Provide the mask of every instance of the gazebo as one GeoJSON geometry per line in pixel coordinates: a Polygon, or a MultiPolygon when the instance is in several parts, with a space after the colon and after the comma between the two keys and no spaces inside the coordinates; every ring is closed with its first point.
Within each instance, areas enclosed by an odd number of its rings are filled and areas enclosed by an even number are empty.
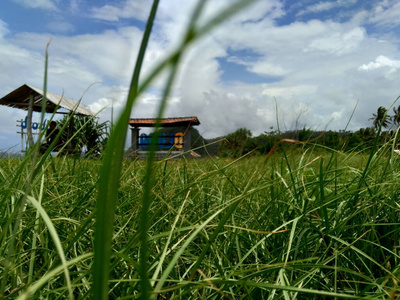
{"type": "MultiPolygon", "coordinates": [[[[166,153],[178,154],[185,153],[190,157],[191,141],[191,127],[199,125],[200,123],[197,117],[192,116],[190,117],[186,117],[164,118],[160,120],[160,126],[163,128],[185,128],[180,132],[171,132],[167,134],[164,133],[160,134],[159,139],[157,144],[161,154],[166,153]],[[161,149],[168,150],[163,152],[161,149]]],[[[131,127],[131,149],[133,153],[144,156],[151,139],[152,135],[147,135],[143,133],[139,135],[141,127],[155,127],[157,119],[153,118],[133,118],[129,120],[129,124],[131,127]]]]}
{"type": "MultiPolygon", "coordinates": [[[[42,108],[42,103],[44,96],[44,91],[29,85],[24,84],[0,99],[0,105],[2,105],[22,109],[28,111],[27,120],[27,132],[29,144],[31,146],[33,145],[32,126],[32,115],[33,111],[37,112],[41,112],[42,108]]],[[[47,92],[46,95],[46,113],[66,114],[71,113],[78,115],[91,116],[96,116],[89,109],[79,102],[73,99],[47,92]],[[65,108],[68,112],[59,111],[65,108]]]]}

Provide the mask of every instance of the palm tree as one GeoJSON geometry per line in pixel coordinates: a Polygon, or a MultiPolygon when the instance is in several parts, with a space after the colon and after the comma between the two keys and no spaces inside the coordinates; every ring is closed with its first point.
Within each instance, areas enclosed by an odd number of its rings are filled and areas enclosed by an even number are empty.
{"type": "Polygon", "coordinates": [[[390,124],[391,118],[387,113],[388,110],[385,107],[381,106],[378,109],[376,114],[373,114],[373,117],[368,120],[373,120],[373,124],[376,129],[383,127],[385,128],[389,126],[390,124]]]}
{"type": "MultiPolygon", "coordinates": [[[[394,115],[392,116],[393,124],[397,126],[398,128],[400,125],[400,104],[397,109],[395,108],[393,108],[394,115]]],[[[400,146],[399,140],[397,140],[397,148],[399,148],[400,146]]],[[[398,151],[400,150],[396,150],[394,151],[398,151]]]]}
{"type": "Polygon", "coordinates": [[[395,108],[393,108],[394,116],[392,116],[393,124],[397,125],[398,127],[400,124],[400,104],[397,109],[395,108]]]}
{"type": "Polygon", "coordinates": [[[92,156],[97,156],[101,155],[107,141],[109,133],[109,126],[108,122],[99,123],[96,119],[92,117],[80,116],[73,116],[73,122],[70,121],[70,116],[66,116],[58,122],[60,127],[67,123],[66,129],[63,133],[64,140],[66,141],[72,137],[72,141],[69,141],[71,149],[77,149],[80,151],[85,145],[86,149],[87,155],[92,156]],[[71,132],[68,134],[68,129],[69,123],[72,123],[73,128],[71,128],[71,132]],[[73,137],[68,135],[72,134],[73,137]]]}

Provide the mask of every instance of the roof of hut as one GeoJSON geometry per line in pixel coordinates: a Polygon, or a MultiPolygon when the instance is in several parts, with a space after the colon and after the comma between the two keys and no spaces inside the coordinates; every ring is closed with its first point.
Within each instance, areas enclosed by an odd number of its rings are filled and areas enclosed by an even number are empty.
{"type": "MultiPolygon", "coordinates": [[[[30,98],[32,95],[34,100],[33,107],[33,111],[41,112],[42,108],[42,101],[44,97],[44,93],[43,90],[34,87],[26,84],[24,84],[0,99],[0,105],[4,105],[21,109],[28,110],[30,98]]],[[[46,113],[63,113],[58,111],[58,109],[63,108],[69,110],[75,114],[80,115],[94,116],[95,114],[92,112],[85,106],[79,102],[73,99],[47,92],[46,95],[46,113]]]]}
{"type": "MultiPolygon", "coordinates": [[[[160,123],[162,127],[183,127],[199,125],[201,123],[200,122],[197,117],[192,116],[190,117],[184,117],[164,118],[160,119],[160,123]]],[[[153,127],[156,125],[157,119],[155,118],[133,118],[129,120],[129,125],[133,127],[153,127]]]]}

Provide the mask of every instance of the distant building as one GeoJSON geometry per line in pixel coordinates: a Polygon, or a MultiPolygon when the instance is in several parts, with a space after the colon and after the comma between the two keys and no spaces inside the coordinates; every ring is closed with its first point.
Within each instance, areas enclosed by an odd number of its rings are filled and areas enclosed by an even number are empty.
{"type": "MultiPolygon", "coordinates": [[[[168,128],[167,133],[165,130],[158,135],[158,140],[154,141],[157,147],[158,157],[178,155],[184,155],[187,157],[192,156],[190,155],[191,145],[191,127],[199,125],[200,123],[197,117],[187,117],[165,118],[158,120],[159,127],[164,129],[168,128]],[[177,131],[177,128],[183,128],[186,130],[177,131]]],[[[134,155],[141,157],[147,156],[147,152],[152,140],[153,134],[140,134],[140,127],[156,127],[157,123],[157,119],[153,118],[134,118],[129,120],[129,124],[131,127],[131,150],[134,155]]]]}

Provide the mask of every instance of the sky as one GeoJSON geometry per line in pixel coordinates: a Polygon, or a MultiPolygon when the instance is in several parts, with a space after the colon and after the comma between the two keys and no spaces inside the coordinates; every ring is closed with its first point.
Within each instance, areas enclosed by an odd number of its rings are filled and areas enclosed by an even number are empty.
{"type": "MultiPolygon", "coordinates": [[[[319,130],[355,130],[373,125],[369,119],[379,106],[390,107],[400,94],[400,2],[396,0],[260,0],[228,20],[191,46],[184,54],[174,86],[169,99],[165,117],[197,116],[202,124],[197,129],[206,138],[218,137],[244,127],[250,129],[255,136],[270,130],[292,130],[304,127],[319,130]]],[[[2,0],[0,6],[0,98],[26,83],[39,88],[43,88],[45,47],[49,41],[48,91],[80,100],[94,112],[99,112],[99,121],[111,120],[112,107],[116,119],[125,103],[132,73],[151,4],[150,0],[2,0]]],[[[159,64],[158,63],[178,46],[197,0],[161,0],[144,62],[141,79],[159,64]]],[[[0,110],[0,149],[21,149],[21,139],[16,126],[18,120],[25,118],[27,112],[2,106],[0,110]]],[[[136,118],[150,118],[156,115],[166,77],[161,74],[141,96],[130,115],[136,118]]],[[[209,0],[198,22],[202,24],[232,4],[232,0],[209,0]]],[[[39,115],[34,114],[34,122],[39,120],[39,115]]]]}

